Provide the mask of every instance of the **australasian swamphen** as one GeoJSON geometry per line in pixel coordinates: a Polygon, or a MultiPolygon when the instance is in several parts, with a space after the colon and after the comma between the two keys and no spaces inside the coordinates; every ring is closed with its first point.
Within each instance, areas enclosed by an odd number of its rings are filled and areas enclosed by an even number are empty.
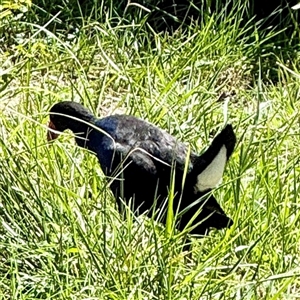
{"type": "Polygon", "coordinates": [[[221,179],[227,162],[235,147],[236,139],[232,126],[228,125],[216,136],[207,150],[200,156],[190,151],[186,145],[180,142],[176,138],[152,124],[133,116],[125,115],[112,115],[98,120],[90,111],[80,104],[72,101],[65,101],[55,104],[51,109],[48,136],[48,140],[53,140],[59,135],[52,130],[62,132],[67,129],[73,131],[77,144],[92,151],[97,156],[104,174],[111,180],[110,186],[120,209],[121,199],[129,203],[130,198],[135,213],[152,215],[154,209],[161,208],[169,194],[171,178],[173,178],[175,195],[174,200],[174,212],[187,210],[181,217],[176,229],[183,230],[196,213],[200,211],[193,221],[197,226],[191,228],[190,234],[208,234],[209,228],[228,228],[234,223],[225,213],[214,197],[210,192],[218,183],[221,179]],[[184,172],[186,166],[187,173],[184,172]]]}

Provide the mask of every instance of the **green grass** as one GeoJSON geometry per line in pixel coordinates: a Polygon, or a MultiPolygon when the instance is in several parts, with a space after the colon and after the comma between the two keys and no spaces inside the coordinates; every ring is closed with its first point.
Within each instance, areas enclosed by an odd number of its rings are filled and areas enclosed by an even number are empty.
{"type": "MultiPolygon", "coordinates": [[[[83,25],[69,33],[50,31],[48,27],[11,16],[1,18],[0,31],[8,32],[0,49],[0,105],[1,111],[0,154],[0,299],[231,299],[300,299],[300,271],[300,204],[299,199],[300,179],[300,132],[299,128],[300,66],[296,53],[299,49],[291,49],[289,43],[282,45],[282,52],[277,52],[274,38],[278,32],[260,31],[251,23],[239,30],[239,12],[227,16],[210,14],[202,23],[171,35],[150,33],[143,24],[144,19],[136,19],[135,23],[123,21],[107,18],[101,23],[91,17],[81,21],[83,25]],[[214,231],[206,238],[193,240],[192,253],[182,252],[182,236],[168,224],[166,234],[165,227],[143,217],[136,218],[128,209],[121,215],[115,209],[114,202],[98,163],[91,153],[76,146],[71,135],[62,135],[56,143],[49,145],[46,141],[47,112],[54,103],[64,100],[80,101],[100,116],[121,112],[132,114],[152,122],[190,144],[193,150],[200,152],[207,146],[215,132],[227,121],[233,124],[238,140],[236,149],[227,167],[223,182],[214,192],[224,209],[235,221],[234,226],[226,231],[214,231]],[[227,109],[223,95],[234,94],[230,96],[227,109]],[[271,59],[277,63],[266,73],[271,59]]],[[[295,31],[292,37],[297,38],[300,32],[295,31]]]]}

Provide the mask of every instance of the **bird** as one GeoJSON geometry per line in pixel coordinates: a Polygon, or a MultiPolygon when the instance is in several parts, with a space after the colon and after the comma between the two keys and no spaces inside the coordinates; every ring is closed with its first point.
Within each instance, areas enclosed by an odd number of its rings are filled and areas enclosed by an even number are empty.
{"type": "MultiPolygon", "coordinates": [[[[54,141],[60,133],[68,129],[74,133],[76,142],[79,147],[86,148],[96,155],[115,199],[119,211],[126,202],[136,215],[157,216],[166,214],[155,214],[155,212],[166,210],[166,202],[173,194],[173,212],[177,212],[178,220],[175,228],[182,232],[190,225],[189,234],[204,236],[208,234],[212,228],[220,229],[229,228],[233,225],[233,220],[227,216],[213,195],[212,191],[218,184],[222,178],[226,164],[235,149],[236,137],[232,125],[228,124],[217,134],[207,149],[200,155],[190,150],[189,146],[167,132],[151,123],[131,115],[119,114],[98,118],[88,109],[78,102],[70,101],[62,101],[53,105],[49,112],[49,120],[47,135],[48,142],[54,141]]],[[[156,217],[161,223],[167,219],[156,217]]]]}

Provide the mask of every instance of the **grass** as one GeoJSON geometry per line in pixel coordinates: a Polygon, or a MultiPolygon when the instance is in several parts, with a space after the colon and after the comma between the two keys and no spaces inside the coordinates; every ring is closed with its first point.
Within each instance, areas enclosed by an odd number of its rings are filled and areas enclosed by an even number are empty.
{"type": "MultiPolygon", "coordinates": [[[[149,33],[143,19],[133,19],[129,22],[108,16],[102,23],[92,17],[80,20],[82,24],[70,31],[50,31],[46,25],[27,21],[24,16],[20,19],[13,15],[1,18],[0,31],[7,33],[0,49],[1,73],[0,83],[1,111],[0,153],[0,299],[246,299],[298,299],[300,295],[299,241],[300,237],[299,168],[299,121],[300,69],[297,48],[291,50],[290,44],[281,44],[282,50],[278,51],[276,44],[277,31],[260,31],[253,23],[239,29],[239,11],[228,16],[209,14],[204,21],[172,35],[149,33]],[[201,152],[227,120],[233,124],[238,138],[238,143],[221,185],[213,192],[236,224],[227,231],[213,232],[206,238],[193,240],[192,253],[182,252],[182,237],[168,227],[167,236],[163,226],[143,217],[136,218],[128,209],[122,216],[115,210],[113,197],[105,185],[105,179],[94,155],[75,146],[72,135],[63,135],[53,146],[46,143],[47,112],[55,102],[71,99],[83,103],[100,116],[121,112],[135,115],[152,122],[189,143],[194,150],[201,152]],[[278,63],[268,70],[272,60],[278,63]],[[227,109],[225,96],[230,95],[227,109]]],[[[295,30],[292,37],[299,38],[299,31],[295,30]]]]}

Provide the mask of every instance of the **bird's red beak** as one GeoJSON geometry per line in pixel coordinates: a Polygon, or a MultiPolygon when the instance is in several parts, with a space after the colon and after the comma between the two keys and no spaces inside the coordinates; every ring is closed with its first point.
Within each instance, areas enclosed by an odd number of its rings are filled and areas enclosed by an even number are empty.
{"type": "Polygon", "coordinates": [[[47,132],[47,140],[50,141],[54,140],[60,135],[56,133],[51,130],[56,130],[56,128],[52,121],[50,120],[49,124],[48,125],[49,130],[47,132]]]}

